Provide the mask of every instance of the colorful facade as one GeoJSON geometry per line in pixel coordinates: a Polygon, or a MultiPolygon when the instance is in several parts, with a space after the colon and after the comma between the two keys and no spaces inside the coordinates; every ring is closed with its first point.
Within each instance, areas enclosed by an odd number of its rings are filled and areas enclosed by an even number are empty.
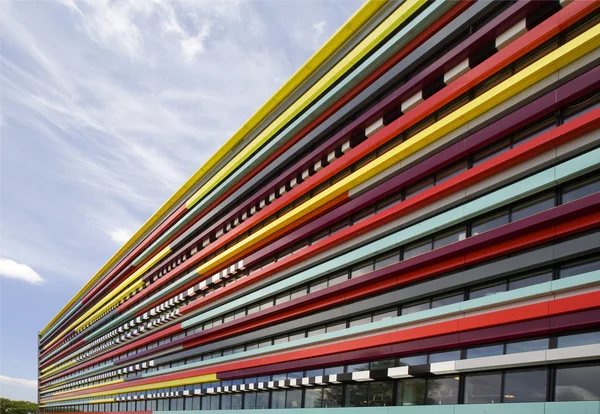
{"type": "Polygon", "coordinates": [[[479,1],[405,0],[401,2],[368,1],[116,254],[39,333],[39,399],[42,412],[118,412],[263,410],[267,412],[452,413],[600,414],[600,1],[479,1]]]}

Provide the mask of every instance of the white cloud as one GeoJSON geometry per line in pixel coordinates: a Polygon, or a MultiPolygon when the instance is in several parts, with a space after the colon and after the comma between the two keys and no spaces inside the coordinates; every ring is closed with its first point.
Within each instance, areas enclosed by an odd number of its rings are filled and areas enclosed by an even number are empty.
{"type": "Polygon", "coordinates": [[[11,385],[28,388],[31,389],[37,389],[39,383],[35,380],[22,379],[18,378],[14,378],[2,375],[0,375],[0,384],[11,385]]]}
{"type": "Polygon", "coordinates": [[[321,45],[322,41],[321,37],[328,22],[324,20],[320,20],[320,21],[313,23],[312,26],[314,30],[313,41],[313,47],[315,50],[321,45]]]}
{"type": "Polygon", "coordinates": [[[10,259],[4,258],[0,258],[0,276],[23,281],[32,284],[38,285],[44,283],[45,281],[41,276],[30,267],[24,264],[18,263],[10,259]]]}
{"type": "Polygon", "coordinates": [[[108,233],[111,239],[117,243],[122,245],[123,244],[129,240],[133,234],[134,233],[130,230],[122,228],[116,228],[108,231],[108,233]]]}

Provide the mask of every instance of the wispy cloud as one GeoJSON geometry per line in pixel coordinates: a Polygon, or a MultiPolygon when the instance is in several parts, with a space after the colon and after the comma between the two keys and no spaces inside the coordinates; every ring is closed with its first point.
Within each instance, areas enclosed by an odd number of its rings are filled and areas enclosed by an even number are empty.
{"type": "Polygon", "coordinates": [[[5,258],[0,258],[0,276],[12,279],[23,281],[31,284],[38,285],[44,283],[45,281],[41,276],[30,267],[24,264],[18,263],[13,260],[5,258]]]}
{"type": "Polygon", "coordinates": [[[22,387],[32,389],[37,389],[38,384],[36,380],[32,380],[26,379],[16,378],[0,375],[0,384],[10,385],[22,387]]]}

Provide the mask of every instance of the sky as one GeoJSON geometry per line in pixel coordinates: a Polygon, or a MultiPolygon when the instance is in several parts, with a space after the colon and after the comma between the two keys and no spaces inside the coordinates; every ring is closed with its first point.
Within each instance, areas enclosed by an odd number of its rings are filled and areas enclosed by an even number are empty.
{"type": "Polygon", "coordinates": [[[305,1],[96,0],[78,3],[70,0],[0,1],[0,396],[14,399],[37,400],[37,333],[119,248],[283,83],[359,8],[363,0],[305,1]]]}

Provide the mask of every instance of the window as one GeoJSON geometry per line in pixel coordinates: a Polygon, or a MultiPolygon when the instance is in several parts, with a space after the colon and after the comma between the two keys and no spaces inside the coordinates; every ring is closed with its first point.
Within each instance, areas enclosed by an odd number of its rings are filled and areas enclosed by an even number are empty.
{"type": "Polygon", "coordinates": [[[398,313],[396,309],[392,310],[379,313],[376,313],[373,317],[373,322],[379,322],[377,321],[387,320],[397,316],[398,313]]]}
{"type": "Polygon", "coordinates": [[[469,299],[475,299],[488,296],[493,295],[497,293],[506,291],[506,283],[500,283],[502,284],[497,284],[480,288],[470,290],[469,299]]]}
{"type": "Polygon", "coordinates": [[[548,349],[548,338],[544,338],[542,339],[537,339],[524,341],[512,342],[506,344],[506,354],[518,353],[523,352],[529,352],[548,349]]]}
{"type": "Polygon", "coordinates": [[[546,401],[547,373],[547,369],[534,369],[536,370],[512,371],[505,372],[504,385],[504,397],[503,402],[508,403],[533,402],[541,402],[546,401]]]}
{"type": "Polygon", "coordinates": [[[416,243],[407,246],[404,250],[404,260],[406,260],[416,256],[430,251],[432,247],[432,243],[430,239],[426,241],[420,241],[416,243]]]}
{"type": "Polygon", "coordinates": [[[558,368],[556,372],[555,401],[575,401],[600,400],[600,383],[597,378],[600,378],[600,365],[593,365],[591,366],[585,366],[562,368],[558,368]]]}
{"type": "Polygon", "coordinates": [[[326,278],[324,279],[320,279],[311,283],[310,285],[309,292],[311,293],[327,288],[327,280],[326,278]]]}
{"type": "Polygon", "coordinates": [[[286,393],[286,408],[301,408],[302,406],[302,390],[298,389],[289,389],[286,393]]]}
{"type": "Polygon", "coordinates": [[[269,407],[269,392],[260,392],[256,394],[256,404],[255,402],[256,409],[268,409],[269,407]]]}
{"type": "Polygon", "coordinates": [[[557,348],[560,348],[585,345],[598,344],[600,343],[600,331],[594,331],[596,332],[591,332],[576,334],[560,336],[557,339],[557,348]]]}
{"type": "Polygon", "coordinates": [[[432,353],[429,356],[429,363],[443,362],[448,361],[460,360],[461,359],[459,350],[454,350],[456,351],[448,351],[444,352],[432,353]]]}
{"type": "Polygon", "coordinates": [[[368,383],[358,383],[356,384],[350,384],[346,385],[345,396],[345,407],[364,407],[368,406],[368,383]]]}
{"type": "Polygon", "coordinates": [[[439,405],[456,404],[458,403],[459,389],[459,377],[437,377],[427,379],[427,391],[426,404],[431,405],[439,405]]]}
{"type": "Polygon", "coordinates": [[[332,332],[338,331],[339,330],[346,329],[346,322],[337,322],[339,323],[334,323],[327,325],[326,330],[327,333],[332,332]]]}
{"type": "Polygon", "coordinates": [[[561,266],[560,271],[560,278],[564,278],[573,276],[593,271],[600,270],[600,259],[596,258],[595,259],[579,262],[565,266],[561,266]]]}
{"type": "Polygon", "coordinates": [[[593,177],[591,179],[565,187],[562,194],[562,202],[567,203],[600,191],[600,177],[593,177]]]}
{"type": "Polygon", "coordinates": [[[429,302],[422,302],[424,303],[415,304],[404,306],[402,307],[401,311],[401,315],[406,315],[429,309],[429,302]]]}
{"type": "Polygon", "coordinates": [[[393,381],[376,381],[368,383],[369,387],[369,399],[368,406],[388,406],[392,405],[393,385],[393,381]]]}
{"type": "Polygon", "coordinates": [[[231,399],[231,409],[242,409],[242,401],[243,395],[241,394],[232,394],[231,399]]]}
{"type": "Polygon", "coordinates": [[[321,408],[323,400],[323,388],[313,388],[309,387],[305,389],[304,406],[306,408],[321,408]]]}
{"type": "Polygon", "coordinates": [[[495,403],[501,403],[501,383],[502,375],[499,373],[489,373],[487,374],[473,374],[465,376],[465,387],[464,404],[470,404],[495,403]]]}
{"type": "Polygon", "coordinates": [[[554,194],[548,194],[530,201],[516,205],[512,210],[512,214],[511,221],[516,221],[521,219],[538,213],[554,207],[555,205],[555,201],[554,194]]]}
{"type": "Polygon", "coordinates": [[[369,273],[373,271],[373,263],[371,262],[367,262],[369,263],[364,263],[356,266],[352,268],[351,275],[352,278],[358,277],[365,274],[369,273]]]}
{"type": "Polygon", "coordinates": [[[325,408],[337,407],[341,407],[342,403],[342,391],[343,389],[341,385],[337,386],[329,386],[323,388],[323,394],[322,407],[325,408]]]}
{"type": "Polygon", "coordinates": [[[399,381],[397,391],[397,405],[408,406],[423,405],[425,401],[426,379],[416,378],[414,379],[408,379],[399,381]]]}
{"type": "Polygon", "coordinates": [[[510,140],[505,140],[501,142],[496,144],[486,150],[485,150],[474,155],[473,160],[473,167],[474,167],[487,160],[510,149],[511,143],[510,145],[510,140]]]}
{"type": "Polygon", "coordinates": [[[504,345],[493,345],[491,346],[487,346],[471,348],[467,349],[467,359],[485,357],[500,355],[502,355],[504,351],[504,345]]]}
{"type": "Polygon", "coordinates": [[[431,303],[431,309],[435,308],[461,302],[464,300],[464,294],[462,293],[458,293],[460,294],[456,294],[439,298],[434,298],[431,303]]]}
{"type": "Polygon", "coordinates": [[[435,249],[440,248],[449,244],[462,240],[466,237],[466,232],[465,228],[458,228],[449,231],[440,235],[434,237],[433,248],[435,249]]]}
{"type": "Polygon", "coordinates": [[[419,183],[409,187],[405,190],[405,199],[408,199],[413,196],[420,193],[425,190],[429,188],[433,187],[434,183],[433,182],[433,178],[429,178],[419,183]]]}
{"type": "Polygon", "coordinates": [[[472,226],[472,237],[498,227],[509,223],[508,211],[502,211],[491,216],[475,221],[472,226]]]}
{"type": "Polygon", "coordinates": [[[466,161],[460,163],[445,169],[437,173],[436,174],[436,185],[437,185],[456,175],[457,175],[467,170],[468,166],[466,161]]]}
{"type": "Polygon", "coordinates": [[[396,362],[393,358],[391,359],[387,359],[376,361],[374,361],[370,362],[369,367],[370,370],[384,369],[391,368],[396,366],[396,362]]]}
{"type": "Polygon", "coordinates": [[[271,408],[285,408],[285,395],[286,391],[284,390],[281,390],[277,391],[273,391],[271,394],[271,408]]]}
{"type": "Polygon", "coordinates": [[[399,262],[399,252],[396,251],[396,252],[380,257],[375,260],[375,270],[388,266],[395,263],[399,262]]]}
{"type": "Polygon", "coordinates": [[[371,317],[369,316],[365,317],[356,319],[350,321],[349,326],[351,328],[353,327],[362,325],[367,324],[371,322],[371,317]]]}
{"type": "Polygon", "coordinates": [[[528,276],[511,279],[509,282],[509,290],[512,290],[535,285],[542,283],[551,281],[553,276],[551,271],[546,272],[531,276],[528,276]]]}

